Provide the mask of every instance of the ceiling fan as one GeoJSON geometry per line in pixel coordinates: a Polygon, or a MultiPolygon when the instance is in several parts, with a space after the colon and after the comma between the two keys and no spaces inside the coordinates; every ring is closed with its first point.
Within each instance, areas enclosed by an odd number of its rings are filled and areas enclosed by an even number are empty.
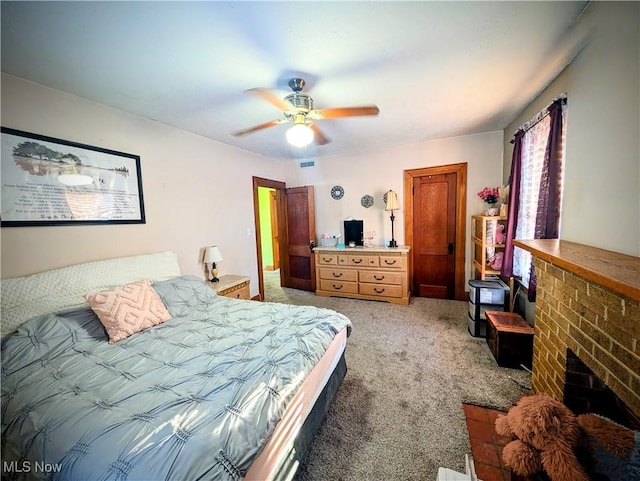
{"type": "Polygon", "coordinates": [[[301,92],[306,82],[300,78],[292,78],[288,83],[292,93],[281,99],[268,89],[258,88],[249,89],[245,92],[258,96],[283,111],[284,117],[267,122],[253,127],[235,132],[231,135],[238,136],[244,136],[267,128],[286,123],[291,123],[292,127],[287,130],[287,141],[293,145],[300,147],[308,145],[315,139],[316,144],[321,145],[327,144],[329,140],[312,121],[357,116],[374,116],[379,114],[379,108],[374,105],[369,106],[313,109],[313,100],[308,94],[301,92]]]}

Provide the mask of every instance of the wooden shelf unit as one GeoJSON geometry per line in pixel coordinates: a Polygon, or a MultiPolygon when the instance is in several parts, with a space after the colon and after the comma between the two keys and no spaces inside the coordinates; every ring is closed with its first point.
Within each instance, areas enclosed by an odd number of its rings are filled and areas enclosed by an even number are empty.
{"type": "Polygon", "coordinates": [[[497,252],[503,251],[505,246],[503,243],[497,243],[487,242],[488,223],[491,221],[497,224],[506,224],[507,216],[497,216],[475,215],[471,217],[472,221],[471,232],[472,240],[474,275],[475,279],[483,280],[487,279],[487,275],[501,275],[498,270],[491,269],[488,264],[487,248],[493,248],[497,252]]]}

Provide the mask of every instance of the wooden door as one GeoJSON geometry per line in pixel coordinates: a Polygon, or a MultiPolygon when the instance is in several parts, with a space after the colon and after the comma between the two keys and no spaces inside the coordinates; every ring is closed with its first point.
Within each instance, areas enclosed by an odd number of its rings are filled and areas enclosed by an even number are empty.
{"type": "Polygon", "coordinates": [[[295,288],[304,290],[315,291],[315,258],[312,251],[311,246],[315,244],[315,218],[313,185],[304,187],[288,188],[284,190],[285,221],[281,223],[282,227],[280,231],[281,243],[281,286],[295,288]]]}
{"type": "Polygon", "coordinates": [[[455,281],[456,267],[455,263],[456,221],[456,203],[457,181],[455,173],[442,173],[444,174],[429,175],[413,178],[413,241],[414,261],[413,292],[415,296],[451,299],[455,298],[455,281]]]}
{"type": "Polygon", "coordinates": [[[279,190],[274,190],[270,192],[270,217],[271,221],[272,243],[273,269],[276,270],[280,268],[280,257],[279,234],[278,209],[279,202],[278,199],[280,195],[279,190]]]}

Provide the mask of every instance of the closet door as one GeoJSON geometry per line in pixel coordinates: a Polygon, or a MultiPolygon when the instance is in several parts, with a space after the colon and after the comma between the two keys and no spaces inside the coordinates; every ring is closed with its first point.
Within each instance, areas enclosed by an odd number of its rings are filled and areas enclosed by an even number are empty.
{"type": "Polygon", "coordinates": [[[405,207],[405,217],[404,221],[406,244],[411,247],[410,256],[410,269],[412,296],[431,297],[462,300],[466,300],[466,215],[467,163],[458,163],[407,170],[404,171],[405,207]]]}

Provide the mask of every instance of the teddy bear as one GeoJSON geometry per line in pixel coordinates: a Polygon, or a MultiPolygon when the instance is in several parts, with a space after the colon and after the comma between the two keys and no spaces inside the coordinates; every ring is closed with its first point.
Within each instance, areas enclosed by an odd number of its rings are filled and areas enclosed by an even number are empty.
{"type": "Polygon", "coordinates": [[[495,422],[495,430],[498,435],[516,438],[504,446],[502,454],[504,463],[520,476],[528,476],[544,470],[552,481],[591,481],[575,453],[576,448],[583,443],[583,432],[576,416],[564,404],[545,394],[534,394],[521,397],[507,413],[498,416],[495,422]]]}

